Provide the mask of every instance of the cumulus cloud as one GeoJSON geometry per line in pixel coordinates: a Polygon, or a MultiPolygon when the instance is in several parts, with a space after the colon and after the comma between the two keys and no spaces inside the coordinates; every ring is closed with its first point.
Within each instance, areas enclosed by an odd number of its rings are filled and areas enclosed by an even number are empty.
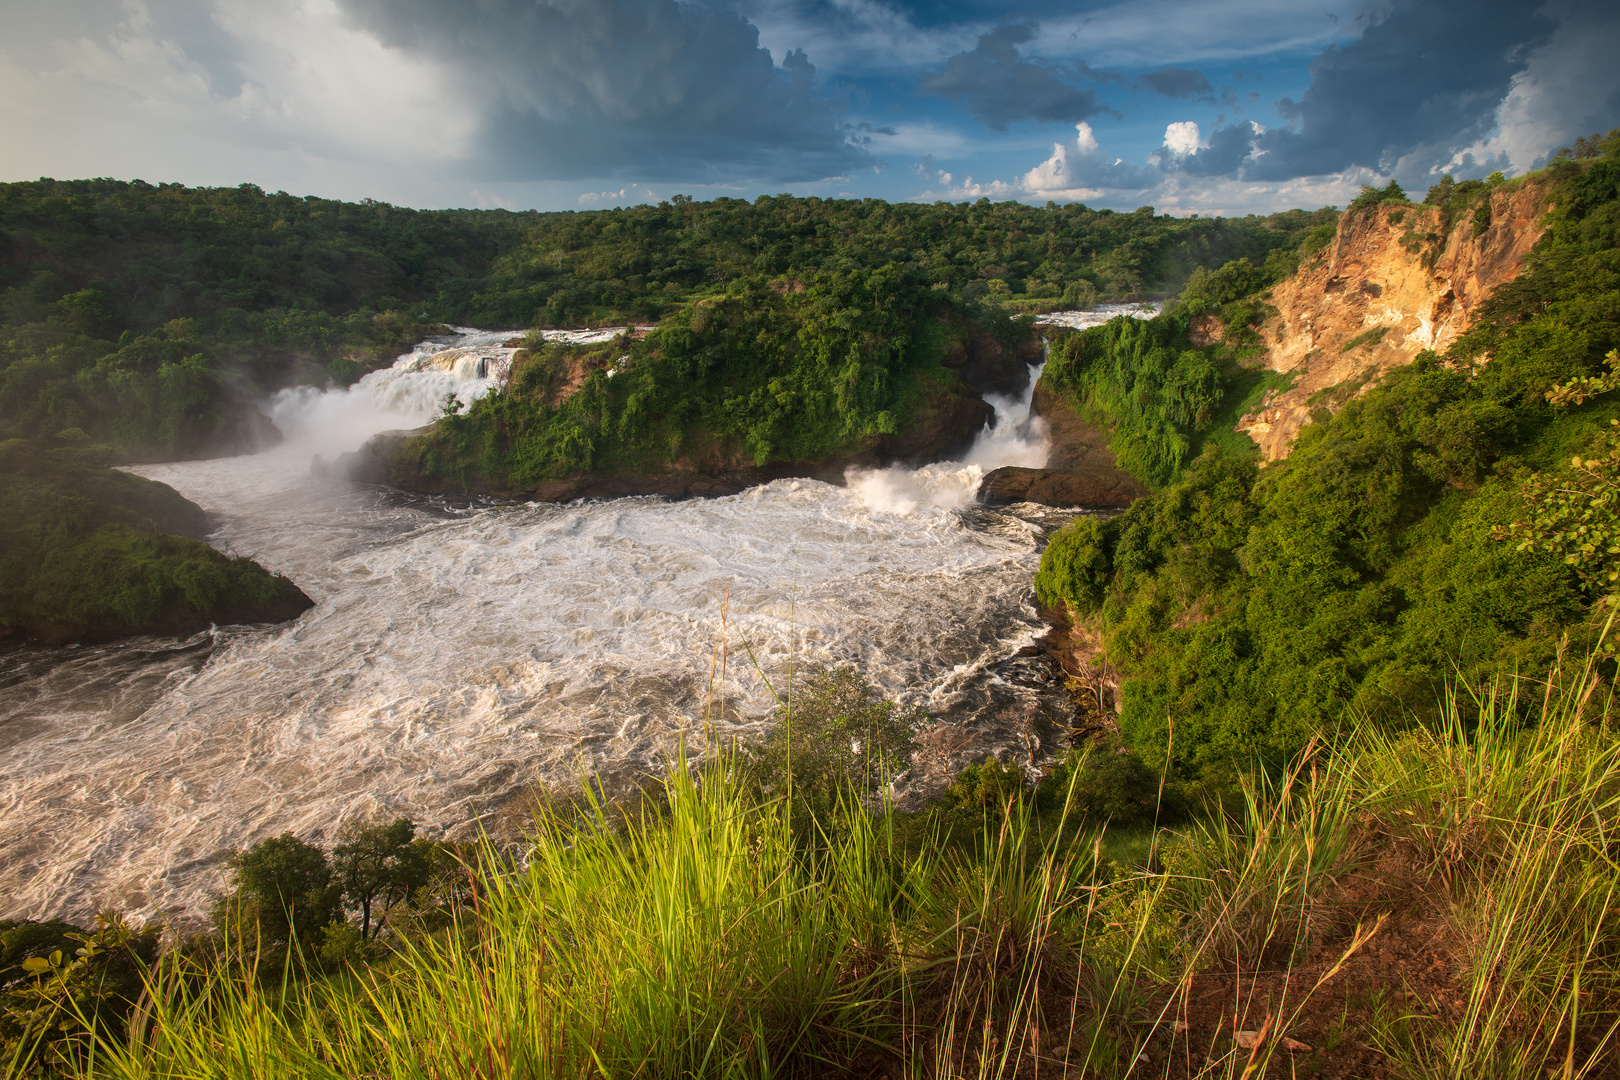
{"type": "Polygon", "coordinates": [[[1558,147],[1569,144],[1577,136],[1606,130],[1620,124],[1620,66],[1614,59],[1620,52],[1620,22],[1609,3],[1581,1],[1552,4],[1548,9],[1560,22],[1546,43],[1531,52],[1496,114],[1496,131],[1456,153],[1440,167],[1461,172],[1484,172],[1491,168],[1508,168],[1520,172],[1541,166],[1558,147]]]}
{"type": "Polygon", "coordinates": [[[1205,140],[1196,121],[1179,121],[1167,125],[1163,143],[1144,167],[1135,166],[1105,152],[1089,123],[1079,123],[1073,140],[1053,145],[1049,158],[1012,181],[980,181],[937,169],[932,159],[924,159],[915,169],[932,186],[918,198],[972,199],[982,197],[1028,201],[1079,201],[1122,208],[1151,204],[1161,213],[1243,214],[1264,213],[1287,207],[1312,208],[1328,204],[1345,205],[1357,192],[1361,184],[1377,178],[1370,170],[1354,169],[1337,175],[1262,182],[1242,180],[1214,170],[1210,163],[1231,158],[1229,131],[1240,130],[1253,136],[1254,125],[1218,129],[1205,140]]]}
{"type": "Polygon", "coordinates": [[[1166,127],[1163,146],[1172,156],[1183,157],[1197,152],[1201,145],[1201,133],[1198,123],[1190,121],[1172,123],[1166,127]]]}
{"type": "Polygon", "coordinates": [[[1075,122],[1107,110],[1093,90],[1078,87],[1060,78],[1055,65],[1022,57],[1016,47],[1034,40],[1039,28],[1031,22],[1005,24],[981,36],[975,48],[949,57],[942,72],[921,81],[919,91],[953,100],[993,130],[1004,130],[1013,121],[1075,122]]]}
{"type": "MultiPolygon", "coordinates": [[[[1053,144],[1051,156],[1021,177],[1018,185],[1020,197],[1056,200],[1095,199],[1107,191],[1140,191],[1154,184],[1157,178],[1153,171],[1133,166],[1103,151],[1091,126],[1083,121],[1076,125],[1076,138],[1070,142],[1053,144]]],[[[1195,141],[1197,129],[1192,125],[1195,141]]]]}
{"type": "Polygon", "coordinates": [[[1521,170],[1543,160],[1555,141],[1610,125],[1620,113],[1620,75],[1610,59],[1620,42],[1620,23],[1609,8],[1586,0],[1566,0],[1543,9],[1497,0],[1486,8],[1459,0],[1394,0],[1370,21],[1358,39],[1324,49],[1311,66],[1312,83],[1298,101],[1283,97],[1276,106],[1286,125],[1267,129],[1252,123],[1219,125],[1195,148],[1184,131],[1169,135],[1157,159],[1162,168],[1191,177],[1228,177],[1243,181],[1275,182],[1315,176],[1393,176],[1420,185],[1443,169],[1480,173],[1509,165],[1521,170]]]}
{"type": "Polygon", "coordinates": [[[1215,99],[1212,85],[1206,76],[1199,70],[1167,67],[1138,76],[1136,85],[1166,97],[1185,100],[1194,99],[1214,103],[1215,99]]]}

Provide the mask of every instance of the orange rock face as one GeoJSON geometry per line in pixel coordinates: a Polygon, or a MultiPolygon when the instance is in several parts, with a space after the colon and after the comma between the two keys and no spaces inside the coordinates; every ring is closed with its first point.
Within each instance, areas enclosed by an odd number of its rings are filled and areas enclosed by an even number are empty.
{"type": "Polygon", "coordinates": [[[1263,361],[1269,369],[1294,375],[1291,387],[1269,393],[1258,409],[1242,418],[1237,428],[1253,437],[1268,462],[1286,457],[1296,434],[1318,408],[1336,409],[1395,367],[1406,365],[1424,348],[1443,352],[1470,324],[1479,305],[1498,285],[1514,279],[1543,231],[1548,192],[1545,183],[1531,182],[1491,194],[1491,226],[1476,238],[1471,215],[1459,215],[1436,254],[1425,236],[1440,232],[1440,209],[1417,205],[1389,205],[1342,218],[1336,239],[1321,255],[1274,289],[1270,300],[1280,313],[1263,324],[1260,332],[1270,348],[1263,361]]]}

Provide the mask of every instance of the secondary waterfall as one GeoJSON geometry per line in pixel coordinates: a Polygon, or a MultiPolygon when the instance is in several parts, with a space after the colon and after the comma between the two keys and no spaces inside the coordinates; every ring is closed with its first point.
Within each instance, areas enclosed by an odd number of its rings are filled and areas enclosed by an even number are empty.
{"type": "Polygon", "coordinates": [[[0,670],[0,917],[85,917],[101,906],[192,921],[223,886],[223,856],[283,831],[328,841],[350,819],[409,815],[431,836],[482,826],[533,785],[593,774],[624,779],[659,768],[715,699],[721,731],[746,734],[769,719],[773,704],[765,679],[785,690],[790,667],[851,663],[887,692],[923,705],[942,722],[936,771],[970,753],[1035,754],[1037,728],[1060,714],[1064,699],[1044,658],[1025,655],[1042,628],[1028,597],[1040,536],[1069,515],[1030,507],[1000,513],[970,504],[988,468],[1044,462],[1043,431],[1027,418],[1028,400],[998,401],[996,421],[963,462],[852,474],[846,487],[783,479],[728,498],[672,503],[649,497],[559,505],[416,497],[311,475],[311,457],[354,449],[373,432],[427,423],[450,392],[467,401],[494,388],[510,366],[509,334],[473,332],[425,345],[347,389],[283,391],[267,407],[287,442],[262,455],[139,467],[211,511],[220,525],[211,542],[293,578],[317,606],[288,625],[221,628],[184,640],[146,636],[101,646],[12,652],[0,670]],[[728,594],[726,678],[711,687],[710,672],[728,594]]]}

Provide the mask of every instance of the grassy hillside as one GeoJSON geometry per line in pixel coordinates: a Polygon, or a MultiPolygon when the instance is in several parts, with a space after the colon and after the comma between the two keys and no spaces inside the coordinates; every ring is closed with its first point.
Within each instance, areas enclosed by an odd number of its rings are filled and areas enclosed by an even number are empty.
{"type": "Polygon", "coordinates": [[[406,866],[408,829],[374,828],[334,850],[331,872],[321,851],[285,836],[239,858],[241,888],[277,910],[256,929],[225,916],[221,932],[152,957],[153,944],[112,916],[74,942],[60,924],[0,925],[0,1042],[11,1073],[95,1077],[663,1077],[858,1076],[1319,1077],[1606,1076],[1620,1066],[1620,961],[1614,949],[1618,874],[1607,848],[1620,784],[1620,742],[1606,723],[1608,691],[1594,670],[1575,667],[1533,694],[1528,728],[1511,685],[1452,700],[1436,721],[1395,737],[1370,727],[1330,750],[1317,742],[1280,774],[1247,779],[1232,810],[1155,832],[1125,851],[1086,791],[1109,766],[1084,752],[1033,792],[1016,781],[969,813],[946,808],[919,816],[861,807],[858,782],[804,816],[797,787],[783,794],[680,767],[641,804],[541,809],[521,866],[487,845],[418,873],[415,901],[390,907],[390,930],[364,941],[356,923],[334,922],[303,950],[271,949],[313,904],[331,905],[345,860],[373,848],[406,866]]]}

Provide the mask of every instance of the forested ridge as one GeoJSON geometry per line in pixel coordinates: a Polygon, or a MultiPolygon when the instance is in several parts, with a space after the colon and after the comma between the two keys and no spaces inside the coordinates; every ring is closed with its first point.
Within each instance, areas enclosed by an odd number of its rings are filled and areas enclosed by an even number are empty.
{"type": "Polygon", "coordinates": [[[1174,291],[1194,269],[1290,247],[1314,219],[1301,212],[1246,219],[1191,219],[1006,203],[916,205],[790,197],[672,203],[615,210],[551,213],[466,210],[426,211],[265,193],[254,187],[208,189],[102,180],[0,184],[0,427],[15,435],[49,434],[74,426],[111,445],[126,459],[160,460],[240,450],[272,435],[253,416],[253,401],[281,385],[350,381],[393,358],[438,323],[520,328],[654,322],[749,281],[904,269],[871,304],[850,317],[880,316],[882,303],[917,304],[917,289],[973,306],[1023,307],[1129,298],[1174,291]]]}
{"type": "MultiPolygon", "coordinates": [[[[1578,647],[1600,599],[1613,590],[1613,402],[1605,362],[1620,341],[1620,137],[1552,163],[1549,222],[1524,271],[1485,302],[1473,327],[1441,355],[1429,352],[1302,430],[1289,458],[1266,468],[1227,436],[1236,395],[1252,397],[1254,376],[1235,361],[1254,346],[1269,283],[1240,265],[1206,276],[1161,317],[1140,327],[1120,322],[1072,336],[1055,350],[1048,378],[1113,426],[1121,458],[1158,489],[1116,518],[1079,520],[1058,534],[1044,555],[1036,591],[1099,635],[1099,678],[1121,682],[1119,727],[1139,753],[1169,759],[1188,777],[1223,774],[1237,762],[1283,762],[1317,732],[1372,722],[1399,724],[1439,711],[1450,679],[1548,673],[1568,631],[1578,647]],[[1221,345],[1195,346],[1187,333],[1192,319],[1214,311],[1229,329],[1221,345]]],[[[1427,196],[1454,217],[1478,216],[1479,184],[1440,183],[1427,196]]],[[[1365,195],[1348,213],[1406,200],[1394,185],[1365,195]]]]}

